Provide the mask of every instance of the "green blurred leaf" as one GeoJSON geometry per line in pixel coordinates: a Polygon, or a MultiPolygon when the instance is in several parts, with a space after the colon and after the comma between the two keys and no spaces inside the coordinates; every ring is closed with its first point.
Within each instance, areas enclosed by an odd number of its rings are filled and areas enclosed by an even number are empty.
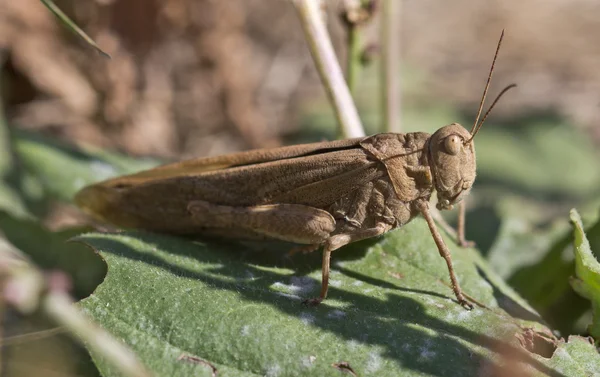
{"type": "Polygon", "coordinates": [[[533,123],[521,126],[524,129],[494,128],[492,124],[487,124],[476,139],[478,172],[478,182],[503,185],[512,192],[543,194],[551,199],[557,196],[586,198],[597,195],[600,191],[600,158],[596,147],[591,140],[579,132],[575,128],[563,123],[533,123]]]}
{"type": "MultiPolygon", "coordinates": [[[[533,328],[542,333],[549,333],[537,315],[494,274],[475,250],[452,247],[457,273],[466,292],[488,307],[466,311],[455,302],[447,281],[447,271],[423,220],[417,219],[408,225],[383,237],[380,241],[361,242],[334,253],[329,299],[317,308],[303,307],[301,299],[318,294],[320,277],[319,253],[287,259],[282,257],[289,248],[280,247],[274,252],[259,252],[241,244],[202,243],[161,235],[139,232],[115,234],[86,234],[76,238],[101,252],[109,267],[106,279],[91,296],[80,303],[87,313],[133,348],[145,364],[161,376],[212,375],[209,363],[217,369],[220,376],[339,376],[340,372],[331,365],[346,361],[358,376],[419,376],[476,375],[484,368],[494,368],[502,365],[503,350],[509,350],[524,360],[535,375],[578,376],[579,364],[573,360],[547,360],[520,347],[516,340],[525,328],[533,328]],[[194,363],[182,359],[183,354],[205,361],[194,363]]],[[[92,355],[104,377],[118,375],[96,355],[92,355]]],[[[600,355],[586,360],[600,369],[600,355]]]]}
{"type": "Polygon", "coordinates": [[[153,167],[159,163],[159,159],[126,157],[113,152],[109,152],[89,147],[77,147],[55,140],[14,128],[13,142],[15,151],[24,170],[36,177],[41,183],[49,196],[63,201],[70,202],[77,191],[86,185],[119,175],[131,173],[153,167]]]}
{"type": "Polygon", "coordinates": [[[594,256],[589,242],[586,236],[580,216],[574,208],[570,215],[574,228],[575,273],[575,276],[571,278],[570,282],[572,287],[577,293],[591,301],[592,305],[593,320],[588,329],[591,335],[599,342],[600,340],[600,264],[594,256]]]}
{"type": "Polygon", "coordinates": [[[88,297],[103,279],[106,273],[106,265],[100,257],[82,245],[75,243],[67,242],[70,238],[83,232],[82,228],[65,230],[58,232],[51,232],[35,221],[16,218],[4,212],[0,212],[0,230],[4,238],[30,258],[35,265],[45,270],[62,270],[71,278],[73,285],[73,293],[76,298],[88,297]]]}
{"type": "Polygon", "coordinates": [[[20,194],[12,187],[4,182],[0,182],[0,210],[5,211],[19,217],[26,217],[29,213],[25,204],[20,194]]]}
{"type": "Polygon", "coordinates": [[[96,43],[63,12],[56,6],[52,0],[40,0],[59,20],[65,27],[78,36],[83,40],[90,46],[103,56],[110,59],[110,55],[102,50],[96,43]]]}
{"type": "MultiPolygon", "coordinates": [[[[13,149],[11,143],[10,130],[6,121],[4,110],[3,99],[0,97],[0,210],[4,210],[19,216],[26,216],[28,213],[26,206],[18,191],[11,187],[10,182],[10,177],[13,173],[14,169],[14,162],[13,149]]],[[[4,65],[4,57],[0,55],[0,73],[4,65]]],[[[0,76],[0,87],[4,77],[0,76]]]]}
{"type": "MultiPolygon", "coordinates": [[[[71,376],[90,377],[99,375],[86,350],[61,328],[51,321],[42,313],[36,312],[26,316],[18,314],[9,307],[2,310],[2,329],[0,343],[2,347],[2,376],[18,377],[39,376],[71,376]]],[[[0,212],[0,246],[4,251],[4,257],[15,255],[16,259],[26,258],[44,270],[62,270],[72,279],[74,296],[81,298],[89,295],[102,280],[106,272],[106,266],[100,257],[82,245],[67,242],[73,235],[81,233],[81,229],[58,232],[51,232],[45,229],[34,221],[15,218],[4,212],[0,212]]]]}

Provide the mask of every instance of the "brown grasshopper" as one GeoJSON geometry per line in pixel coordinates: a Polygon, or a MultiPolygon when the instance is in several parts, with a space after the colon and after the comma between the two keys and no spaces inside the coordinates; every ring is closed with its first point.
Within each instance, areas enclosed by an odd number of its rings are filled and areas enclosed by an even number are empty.
{"type": "Polygon", "coordinates": [[[513,84],[502,90],[479,123],[480,117],[502,40],[502,33],[492,64],[475,122],[470,132],[457,123],[444,126],[432,135],[422,132],[402,134],[384,133],[368,137],[249,151],[229,155],[188,160],[109,180],[85,188],[76,195],[76,203],[87,212],[100,219],[125,228],[137,228],[182,235],[217,235],[245,239],[270,238],[307,245],[306,250],[314,250],[323,245],[322,288],[319,297],[304,302],[314,305],[319,304],[327,295],[331,252],[349,243],[381,235],[390,230],[405,225],[420,213],[425,218],[440,253],[447,263],[453,290],[458,302],[468,309],[473,307],[465,298],[455,275],[449,250],[437,229],[429,208],[429,201],[433,191],[437,191],[439,209],[449,209],[468,194],[475,180],[476,164],[473,139],[496,102],[513,84]]]}

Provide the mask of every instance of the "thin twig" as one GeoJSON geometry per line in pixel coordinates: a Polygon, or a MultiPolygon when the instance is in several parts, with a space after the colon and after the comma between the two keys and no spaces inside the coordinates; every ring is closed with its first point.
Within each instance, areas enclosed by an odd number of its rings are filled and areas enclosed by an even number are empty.
{"type": "Polygon", "coordinates": [[[383,0],[383,6],[381,14],[381,33],[382,45],[381,68],[381,81],[383,125],[382,129],[388,132],[401,132],[401,93],[400,70],[400,36],[401,4],[401,0],[383,0]]]}
{"type": "Polygon", "coordinates": [[[152,375],[129,348],[112,337],[108,332],[94,324],[80,311],[65,290],[60,284],[48,283],[53,279],[48,279],[36,268],[16,249],[0,237],[0,281],[0,296],[4,298],[4,302],[24,314],[29,314],[40,308],[43,313],[70,332],[73,336],[104,358],[125,376],[130,377],[148,377],[152,375]]]}
{"type": "Polygon", "coordinates": [[[360,137],[366,135],[347,85],[338,60],[336,56],[326,27],[321,17],[319,0],[292,0],[297,9],[306,38],[317,69],[334,109],[335,114],[341,129],[341,133],[344,138],[360,137]]]}
{"type": "Polygon", "coordinates": [[[61,23],[73,33],[77,35],[96,51],[101,55],[109,59],[112,57],[100,48],[92,38],[90,37],[69,18],[61,9],[56,6],[52,0],[40,0],[60,21],[61,23]]]}

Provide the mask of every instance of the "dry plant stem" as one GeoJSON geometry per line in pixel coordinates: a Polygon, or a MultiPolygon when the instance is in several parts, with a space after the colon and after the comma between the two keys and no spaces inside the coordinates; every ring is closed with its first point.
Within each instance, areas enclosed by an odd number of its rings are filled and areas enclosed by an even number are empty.
{"type": "Polygon", "coordinates": [[[356,90],[359,74],[360,76],[361,64],[361,56],[362,40],[359,26],[355,24],[349,24],[348,29],[347,41],[348,47],[347,56],[346,79],[349,90],[354,99],[356,95],[356,90]]]}
{"type": "Polygon", "coordinates": [[[312,55],[324,86],[333,105],[343,138],[364,137],[365,133],[357,111],[332,45],[327,29],[322,19],[319,0],[292,0],[298,11],[302,26],[312,55]]]}
{"type": "Polygon", "coordinates": [[[23,258],[21,253],[12,249],[11,244],[0,245],[0,259],[1,297],[6,297],[4,304],[9,304],[26,314],[35,310],[38,305],[43,313],[61,325],[114,366],[126,377],[148,377],[153,376],[137,359],[133,352],[102,329],[90,322],[85,315],[78,310],[71,298],[63,290],[53,289],[47,286],[46,280],[40,271],[35,268],[23,258]],[[7,294],[9,289],[19,294],[7,294]]]}
{"type": "Polygon", "coordinates": [[[401,4],[401,0],[384,0],[381,15],[381,37],[382,43],[381,70],[382,109],[383,119],[385,132],[402,132],[401,123],[401,93],[400,70],[400,36],[401,4]]]}
{"type": "Polygon", "coordinates": [[[116,366],[125,376],[136,377],[146,377],[152,375],[140,362],[134,353],[120,342],[115,339],[104,330],[92,323],[76,308],[74,303],[66,293],[60,291],[47,293],[41,303],[41,307],[44,312],[56,322],[66,328],[90,348],[97,352],[110,363],[116,366]]]}

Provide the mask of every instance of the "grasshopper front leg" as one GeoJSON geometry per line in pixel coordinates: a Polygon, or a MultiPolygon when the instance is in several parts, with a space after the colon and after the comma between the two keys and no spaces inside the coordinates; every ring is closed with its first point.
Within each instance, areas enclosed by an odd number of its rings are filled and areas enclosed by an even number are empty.
{"type": "Polygon", "coordinates": [[[428,202],[424,200],[417,200],[416,205],[419,210],[425,219],[441,256],[445,259],[448,269],[453,291],[459,303],[465,308],[469,310],[473,309],[473,305],[468,302],[464,296],[461,289],[453,267],[450,251],[445,243],[438,230],[429,209],[428,202]]]}

